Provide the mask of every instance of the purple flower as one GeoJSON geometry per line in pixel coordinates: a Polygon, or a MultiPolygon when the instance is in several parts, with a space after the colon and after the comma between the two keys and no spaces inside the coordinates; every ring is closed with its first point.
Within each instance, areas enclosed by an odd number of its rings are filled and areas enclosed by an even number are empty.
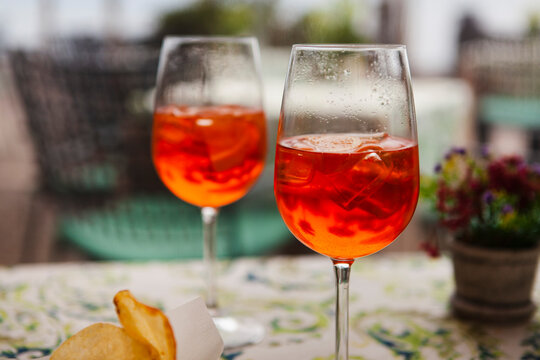
{"type": "Polygon", "coordinates": [[[446,160],[450,160],[451,157],[455,155],[465,155],[466,152],[464,148],[462,148],[454,146],[444,155],[444,159],[446,160]]]}
{"type": "Polygon", "coordinates": [[[489,205],[495,200],[495,198],[494,194],[490,191],[489,190],[484,193],[482,198],[485,203],[489,205]]]}
{"type": "Polygon", "coordinates": [[[483,145],[481,148],[480,152],[482,157],[487,158],[489,157],[489,149],[487,145],[483,145]]]}
{"type": "Polygon", "coordinates": [[[440,173],[442,171],[442,167],[441,163],[437,163],[435,167],[434,168],[434,172],[436,173],[440,173]]]}
{"type": "Polygon", "coordinates": [[[513,207],[509,204],[505,204],[501,210],[501,213],[504,215],[506,215],[514,211],[513,207]]]}
{"type": "Polygon", "coordinates": [[[461,147],[453,147],[444,155],[445,160],[449,160],[453,155],[465,155],[466,153],[466,149],[461,147]]]}

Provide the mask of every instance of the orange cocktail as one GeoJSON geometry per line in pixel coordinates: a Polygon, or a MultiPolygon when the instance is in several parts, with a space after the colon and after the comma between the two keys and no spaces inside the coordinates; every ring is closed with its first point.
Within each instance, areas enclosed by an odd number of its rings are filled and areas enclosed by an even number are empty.
{"type": "Polygon", "coordinates": [[[191,107],[170,105],[157,108],[154,114],[152,154],[155,166],[162,181],[175,195],[187,202],[202,207],[220,207],[231,203],[243,197],[254,183],[263,170],[266,146],[265,119],[263,110],[232,105],[191,107]]]}
{"type": "Polygon", "coordinates": [[[278,207],[286,224],[294,235],[308,247],[334,259],[353,259],[374,253],[391,243],[408,224],[415,210],[418,194],[419,183],[418,146],[413,141],[384,134],[373,135],[351,134],[325,134],[321,135],[303,135],[281,139],[277,145],[275,188],[278,207]]]}

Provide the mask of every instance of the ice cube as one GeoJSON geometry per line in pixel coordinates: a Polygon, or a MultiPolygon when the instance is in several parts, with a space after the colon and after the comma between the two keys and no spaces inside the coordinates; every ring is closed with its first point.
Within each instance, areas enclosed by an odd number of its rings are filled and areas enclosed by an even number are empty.
{"type": "Polygon", "coordinates": [[[380,189],[391,174],[393,169],[392,163],[387,164],[375,151],[369,151],[363,155],[348,172],[341,172],[332,176],[332,184],[335,191],[333,199],[337,204],[346,210],[350,210],[356,207],[362,206],[361,203],[380,189]]]}
{"type": "Polygon", "coordinates": [[[280,183],[291,186],[304,186],[310,183],[314,174],[314,170],[313,155],[306,156],[306,154],[291,150],[283,147],[277,155],[283,160],[278,160],[278,179],[280,183]]]}
{"type": "Polygon", "coordinates": [[[300,140],[304,146],[309,148],[314,151],[325,153],[349,153],[362,144],[364,140],[363,138],[355,135],[343,134],[333,134],[331,135],[326,135],[312,136],[300,139],[300,140]]]}
{"type": "Polygon", "coordinates": [[[312,142],[309,137],[297,137],[293,138],[282,141],[282,145],[285,147],[298,150],[307,151],[315,151],[316,149],[315,145],[312,142]]]}

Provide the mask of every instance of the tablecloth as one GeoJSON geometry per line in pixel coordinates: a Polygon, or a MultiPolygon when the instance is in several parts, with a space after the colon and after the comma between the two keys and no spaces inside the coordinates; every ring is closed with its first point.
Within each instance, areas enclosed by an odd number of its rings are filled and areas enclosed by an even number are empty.
{"type": "MultiPolygon", "coordinates": [[[[353,266],[350,288],[350,359],[540,359],[540,317],[536,316],[530,323],[509,327],[497,327],[458,321],[449,315],[448,300],[453,290],[451,262],[446,258],[431,259],[422,254],[401,254],[391,253],[359,259],[353,266]]],[[[100,321],[117,322],[112,301],[114,294],[121,289],[130,289],[139,300],[166,310],[198,295],[204,294],[204,267],[201,261],[160,263],[82,263],[26,265],[0,269],[0,359],[29,359],[45,357],[67,337],[89,324],[100,321]]],[[[315,255],[297,257],[249,258],[219,262],[219,299],[222,306],[233,315],[253,317],[266,326],[267,334],[262,343],[224,354],[222,359],[241,360],[294,359],[324,360],[333,359],[334,343],[334,279],[330,260],[315,255]]],[[[538,283],[534,295],[537,300],[540,296],[538,283]]]]}

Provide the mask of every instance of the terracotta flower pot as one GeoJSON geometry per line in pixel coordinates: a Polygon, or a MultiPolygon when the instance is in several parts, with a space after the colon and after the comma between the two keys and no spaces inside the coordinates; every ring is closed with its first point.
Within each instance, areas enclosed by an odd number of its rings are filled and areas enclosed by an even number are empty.
{"type": "Polygon", "coordinates": [[[492,249],[471,246],[454,240],[451,245],[452,257],[456,289],[451,301],[451,306],[455,316],[462,318],[487,322],[506,323],[524,322],[530,319],[536,310],[536,305],[531,301],[531,297],[538,261],[539,247],[520,250],[492,249]]]}

